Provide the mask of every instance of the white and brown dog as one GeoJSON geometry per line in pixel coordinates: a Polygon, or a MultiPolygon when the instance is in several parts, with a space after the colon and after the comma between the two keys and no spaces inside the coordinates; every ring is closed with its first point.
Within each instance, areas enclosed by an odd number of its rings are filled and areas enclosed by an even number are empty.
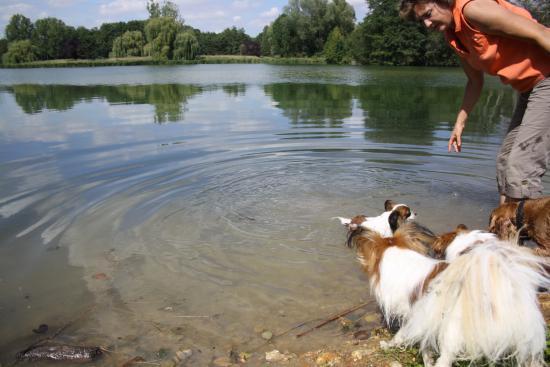
{"type": "Polygon", "coordinates": [[[346,226],[351,231],[352,231],[360,227],[374,231],[378,233],[383,237],[388,237],[392,236],[394,231],[401,225],[407,221],[415,219],[416,215],[411,210],[409,206],[405,204],[396,204],[391,200],[385,200],[384,207],[385,211],[381,214],[375,217],[368,217],[364,215],[358,215],[352,218],[338,217],[334,217],[340,220],[341,224],[346,226]]]}
{"type": "Polygon", "coordinates": [[[550,256],[550,196],[537,199],[529,199],[516,202],[509,202],[501,205],[492,211],[490,216],[489,231],[496,234],[501,239],[506,240],[529,239],[533,240],[537,245],[536,251],[538,255],[546,256],[550,256]]]}
{"type": "Polygon", "coordinates": [[[398,319],[402,325],[398,333],[385,347],[420,344],[425,364],[430,366],[432,352],[438,352],[437,367],[450,367],[455,359],[477,360],[485,357],[490,363],[506,357],[514,358],[519,365],[544,365],[544,351],[546,344],[546,325],[537,302],[537,291],[540,286],[549,287],[550,281],[544,270],[544,259],[533,254],[526,249],[498,239],[494,236],[485,236],[481,242],[478,233],[461,229],[449,237],[448,245],[454,243],[464,249],[450,261],[439,260],[426,256],[426,247],[418,239],[417,226],[407,222],[396,230],[393,237],[383,237],[380,233],[358,226],[347,244],[356,248],[359,261],[368,276],[371,289],[387,321],[398,319]]]}

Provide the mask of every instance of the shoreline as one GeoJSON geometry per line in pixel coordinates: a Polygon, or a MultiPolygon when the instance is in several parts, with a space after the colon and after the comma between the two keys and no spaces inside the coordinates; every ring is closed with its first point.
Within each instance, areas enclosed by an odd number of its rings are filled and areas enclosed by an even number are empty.
{"type": "Polygon", "coordinates": [[[117,66],[156,65],[157,66],[209,64],[265,64],[288,65],[327,65],[324,58],[306,57],[290,57],[286,58],[274,57],[265,57],[232,55],[207,55],[198,57],[196,60],[155,60],[150,57],[134,57],[120,58],[98,59],[64,59],[56,60],[36,61],[27,63],[0,65],[0,68],[8,69],[29,68],[48,68],[71,67],[94,67],[117,66]]]}

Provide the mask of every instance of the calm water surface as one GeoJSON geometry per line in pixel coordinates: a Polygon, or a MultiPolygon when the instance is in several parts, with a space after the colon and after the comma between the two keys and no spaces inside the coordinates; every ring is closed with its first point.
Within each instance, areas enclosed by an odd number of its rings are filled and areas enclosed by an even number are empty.
{"type": "Polygon", "coordinates": [[[514,93],[490,79],[464,136],[464,150],[460,155],[446,153],[447,140],[462,96],[464,78],[459,70],[440,69],[243,65],[200,65],[194,66],[0,70],[0,363],[10,363],[14,354],[38,338],[31,330],[48,323],[51,331],[69,325],[57,339],[65,343],[101,345],[115,351],[99,364],[112,365],[138,355],[154,360],[159,349],[193,348],[192,365],[204,365],[234,349],[239,351],[280,349],[297,353],[342,341],[338,325],[330,325],[297,341],[291,334],[264,346],[260,334],[265,329],[277,334],[301,322],[325,317],[369,298],[367,284],[351,252],[343,246],[344,230],[330,217],[360,214],[378,215],[386,198],[410,204],[423,222],[435,231],[447,231],[461,222],[475,228],[485,228],[490,210],[497,204],[494,158],[513,109],[514,93]]]}

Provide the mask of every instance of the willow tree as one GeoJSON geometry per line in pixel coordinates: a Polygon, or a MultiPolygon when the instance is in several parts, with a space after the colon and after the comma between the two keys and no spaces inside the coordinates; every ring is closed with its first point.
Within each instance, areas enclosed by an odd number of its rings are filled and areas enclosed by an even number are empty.
{"type": "Polygon", "coordinates": [[[177,34],[174,43],[173,59],[178,60],[192,60],[196,58],[198,54],[199,48],[199,44],[196,37],[192,31],[185,31],[177,34]]]}
{"type": "Polygon", "coordinates": [[[4,64],[15,64],[35,61],[37,59],[36,54],[36,49],[33,45],[30,40],[22,40],[9,43],[7,52],[3,55],[2,60],[4,64]]]}
{"type": "Polygon", "coordinates": [[[144,43],[143,34],[139,31],[126,31],[123,35],[118,37],[113,41],[112,56],[118,57],[142,56],[144,43]]]}
{"type": "Polygon", "coordinates": [[[158,18],[152,18],[148,20],[145,29],[145,33],[148,44],[147,49],[152,57],[157,60],[168,60],[172,58],[174,43],[177,34],[183,30],[183,25],[174,19],[169,17],[160,17],[158,18]]]}

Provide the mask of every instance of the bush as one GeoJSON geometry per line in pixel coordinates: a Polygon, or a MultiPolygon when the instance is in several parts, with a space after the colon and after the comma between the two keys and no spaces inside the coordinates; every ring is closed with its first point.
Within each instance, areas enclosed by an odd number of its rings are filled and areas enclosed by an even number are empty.
{"type": "Polygon", "coordinates": [[[21,41],[15,41],[9,44],[7,52],[3,55],[2,59],[4,64],[16,64],[30,62],[37,60],[36,53],[36,48],[32,44],[30,40],[23,40],[21,41]]]}

